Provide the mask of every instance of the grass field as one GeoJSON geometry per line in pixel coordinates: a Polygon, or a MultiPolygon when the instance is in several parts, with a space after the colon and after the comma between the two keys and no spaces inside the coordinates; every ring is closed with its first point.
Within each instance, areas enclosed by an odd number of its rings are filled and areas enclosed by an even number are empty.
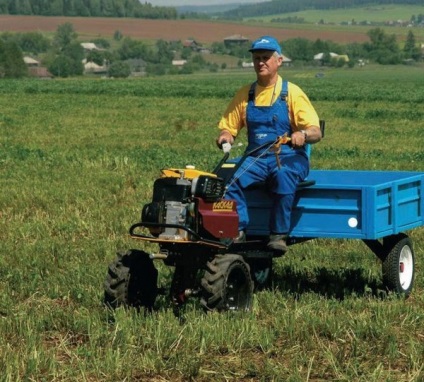
{"type": "MultiPolygon", "coordinates": [[[[275,19],[292,17],[303,18],[306,23],[300,24],[283,24],[286,29],[310,30],[315,30],[317,34],[325,31],[329,33],[355,33],[358,35],[365,35],[369,29],[376,27],[369,25],[341,25],[341,23],[347,23],[353,20],[357,23],[365,22],[378,23],[401,20],[405,22],[410,20],[413,15],[417,16],[424,13],[424,7],[416,5],[383,4],[371,6],[343,9],[343,8],[332,10],[309,10],[298,12],[279,14],[270,16],[246,19],[245,22],[262,25],[264,24],[270,26],[281,25],[281,23],[271,22],[271,20],[275,19]],[[318,24],[321,20],[325,22],[323,25],[318,24]]],[[[403,42],[409,31],[413,31],[418,43],[424,41],[424,28],[418,27],[410,28],[395,26],[381,26],[387,34],[394,34],[399,42],[403,42]]]]}
{"type": "Polygon", "coordinates": [[[259,18],[264,21],[269,21],[277,18],[294,17],[303,18],[306,22],[313,23],[317,23],[322,20],[327,23],[336,23],[349,22],[353,20],[357,22],[365,21],[374,22],[384,22],[401,20],[405,21],[409,21],[412,15],[418,16],[418,15],[423,13],[423,6],[415,5],[383,4],[379,5],[371,5],[353,8],[343,8],[331,10],[309,10],[270,16],[259,18]]]}
{"type": "MultiPolygon", "coordinates": [[[[320,239],[293,246],[285,257],[275,260],[273,287],[255,294],[252,312],[240,314],[204,314],[195,299],[187,305],[183,324],[176,319],[166,298],[159,298],[156,312],[147,316],[118,308],[112,316],[102,307],[103,283],[107,269],[117,250],[141,247],[127,236],[129,226],[139,219],[141,205],[150,201],[153,183],[162,167],[192,165],[210,171],[222,156],[214,144],[217,121],[236,89],[253,78],[252,73],[226,73],[124,80],[76,79],[46,81],[26,80],[0,80],[0,249],[0,381],[376,381],[424,381],[424,375],[424,231],[422,227],[407,233],[413,239],[416,258],[416,278],[413,292],[408,300],[386,295],[382,289],[380,262],[361,241],[320,239]]],[[[284,76],[304,88],[327,125],[326,138],[313,149],[312,167],[326,169],[369,169],[423,171],[424,120],[422,67],[371,67],[325,70],[322,78],[315,78],[316,70],[283,69],[284,76]]],[[[158,264],[162,285],[169,282],[171,269],[158,264]]],[[[143,250],[154,251],[153,244],[143,250]]]]}

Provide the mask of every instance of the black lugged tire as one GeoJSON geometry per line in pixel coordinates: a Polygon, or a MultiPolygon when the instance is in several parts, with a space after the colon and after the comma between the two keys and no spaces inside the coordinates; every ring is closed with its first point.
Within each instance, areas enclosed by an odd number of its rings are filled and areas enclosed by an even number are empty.
{"type": "Polygon", "coordinates": [[[151,309],[153,308],[158,292],[157,284],[158,272],[150,258],[148,253],[138,250],[133,249],[125,253],[118,253],[117,259],[109,265],[108,271],[104,285],[105,292],[104,297],[104,302],[106,306],[114,309],[120,306],[151,309]]]}
{"type": "Polygon", "coordinates": [[[395,241],[393,246],[384,260],[382,264],[383,282],[386,289],[400,295],[409,296],[412,290],[414,280],[415,266],[414,253],[411,239],[404,235],[400,235],[399,240],[395,241]]]}
{"type": "Polygon", "coordinates": [[[201,305],[208,311],[214,310],[221,311],[246,311],[250,310],[252,306],[253,288],[253,282],[251,277],[249,265],[244,260],[242,256],[231,254],[218,255],[211,261],[207,263],[205,272],[201,280],[202,292],[201,305]]]}

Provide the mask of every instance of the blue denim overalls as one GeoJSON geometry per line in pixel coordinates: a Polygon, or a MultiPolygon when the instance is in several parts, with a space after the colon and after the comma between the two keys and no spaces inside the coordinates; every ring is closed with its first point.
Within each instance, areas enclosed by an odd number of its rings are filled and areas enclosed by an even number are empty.
{"type": "MultiPolygon", "coordinates": [[[[306,178],[309,172],[309,163],[305,148],[293,149],[287,145],[282,145],[279,156],[281,165],[279,170],[274,152],[270,151],[266,152],[266,148],[248,157],[235,174],[226,193],[225,198],[236,200],[239,217],[239,230],[245,230],[250,222],[245,198],[243,193],[243,189],[254,183],[266,181],[269,188],[273,195],[273,207],[271,211],[269,225],[270,233],[277,234],[287,234],[290,229],[290,217],[296,189],[298,183],[306,178]]],[[[255,106],[255,90],[256,82],[252,84],[249,93],[249,98],[246,113],[246,117],[248,133],[248,143],[247,152],[267,142],[271,143],[284,134],[291,135],[291,130],[287,103],[288,87],[287,81],[283,81],[282,91],[278,99],[271,106],[255,106]]]]}

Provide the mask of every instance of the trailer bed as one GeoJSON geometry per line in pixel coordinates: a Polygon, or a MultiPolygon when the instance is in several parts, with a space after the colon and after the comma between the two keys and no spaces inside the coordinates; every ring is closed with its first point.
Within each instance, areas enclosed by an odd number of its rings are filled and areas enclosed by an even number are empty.
{"type": "MultiPolygon", "coordinates": [[[[312,170],[308,178],[316,182],[313,186],[298,190],[292,216],[292,222],[290,236],[302,238],[353,238],[367,240],[374,240],[415,228],[424,225],[424,173],[417,172],[387,171],[312,170]]],[[[249,209],[250,220],[247,235],[268,235],[269,212],[272,207],[272,199],[265,187],[254,187],[245,191],[249,209]]]]}

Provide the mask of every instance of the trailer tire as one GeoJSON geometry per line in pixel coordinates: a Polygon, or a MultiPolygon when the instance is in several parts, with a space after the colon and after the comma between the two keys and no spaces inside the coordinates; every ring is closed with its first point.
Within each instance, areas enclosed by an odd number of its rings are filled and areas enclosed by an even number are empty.
{"type": "Polygon", "coordinates": [[[384,260],[382,264],[383,282],[387,290],[394,292],[400,295],[409,296],[412,290],[414,280],[415,266],[414,253],[411,239],[402,233],[399,238],[395,241],[393,246],[384,260]]]}
{"type": "Polygon", "coordinates": [[[253,290],[253,282],[251,277],[249,265],[244,260],[242,256],[232,254],[216,255],[214,259],[206,264],[206,270],[202,279],[201,278],[202,294],[201,303],[206,311],[248,311],[252,308],[253,290]]]}
{"type": "Polygon", "coordinates": [[[123,253],[118,253],[116,260],[109,265],[108,271],[104,285],[104,302],[107,307],[114,309],[120,306],[129,307],[134,307],[138,309],[144,308],[150,311],[152,310],[158,293],[157,282],[158,276],[158,272],[150,258],[148,253],[138,250],[133,249],[123,253]]]}

